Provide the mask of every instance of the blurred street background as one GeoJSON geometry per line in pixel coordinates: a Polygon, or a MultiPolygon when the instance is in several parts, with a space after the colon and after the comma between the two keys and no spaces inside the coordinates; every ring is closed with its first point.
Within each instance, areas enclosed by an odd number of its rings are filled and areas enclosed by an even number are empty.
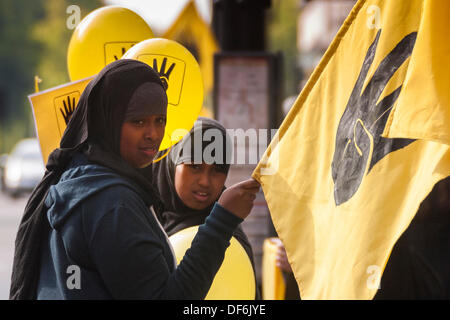
{"type": "Polygon", "coordinates": [[[13,256],[14,252],[14,242],[21,216],[25,207],[27,200],[27,193],[17,198],[12,198],[0,192],[0,204],[1,202],[0,211],[0,299],[3,300],[8,299],[9,295],[9,289],[13,256]]]}

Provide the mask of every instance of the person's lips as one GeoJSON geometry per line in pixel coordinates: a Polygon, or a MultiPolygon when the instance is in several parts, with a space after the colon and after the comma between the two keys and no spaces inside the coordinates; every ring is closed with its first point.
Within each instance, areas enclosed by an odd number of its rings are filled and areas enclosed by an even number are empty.
{"type": "Polygon", "coordinates": [[[208,200],[209,198],[209,193],[207,192],[197,191],[193,191],[193,195],[195,199],[201,202],[204,202],[208,200]]]}
{"type": "Polygon", "coordinates": [[[145,154],[150,157],[154,157],[158,150],[159,149],[155,146],[143,146],[145,147],[140,147],[139,150],[145,154]]]}

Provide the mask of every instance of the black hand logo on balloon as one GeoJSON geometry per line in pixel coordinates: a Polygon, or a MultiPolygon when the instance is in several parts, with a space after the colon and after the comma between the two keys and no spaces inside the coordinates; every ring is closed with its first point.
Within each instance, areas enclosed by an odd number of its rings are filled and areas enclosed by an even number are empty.
{"type": "Polygon", "coordinates": [[[369,173],[375,164],[390,153],[406,146],[415,140],[397,138],[393,139],[381,137],[394,104],[399,96],[402,84],[378,103],[378,100],[390,79],[411,54],[415,44],[417,32],[410,33],[401,40],[396,46],[382,61],[364,90],[362,91],[369,69],[373,62],[380,37],[381,29],[368,50],[359,75],[344,112],[339,122],[335,144],[335,150],[332,165],[332,176],[334,183],[334,195],[336,206],[349,200],[357,191],[364,176],[369,173]]]}
{"type": "Polygon", "coordinates": [[[126,48],[122,47],[121,49],[121,53],[122,53],[120,57],[116,56],[118,55],[113,55],[115,60],[119,60],[125,53],[127,51],[126,48]]]}
{"type": "Polygon", "coordinates": [[[170,75],[176,65],[175,63],[172,63],[166,72],[166,69],[165,71],[167,60],[167,58],[165,57],[162,62],[161,67],[162,68],[158,69],[157,60],[155,59],[153,59],[153,68],[159,75],[162,82],[164,86],[166,91],[167,91],[168,87],[168,83],[170,75]]]}
{"type": "Polygon", "coordinates": [[[67,125],[74,111],[75,107],[75,97],[73,97],[67,96],[67,104],[65,100],[63,100],[63,108],[60,109],[60,111],[64,119],[66,125],[67,125]]]}

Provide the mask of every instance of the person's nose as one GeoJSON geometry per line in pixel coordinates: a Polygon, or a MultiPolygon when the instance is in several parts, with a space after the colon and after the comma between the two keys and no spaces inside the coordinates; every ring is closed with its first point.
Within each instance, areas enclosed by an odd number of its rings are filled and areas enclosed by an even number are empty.
{"type": "Polygon", "coordinates": [[[147,125],[145,128],[144,135],[145,140],[156,141],[158,137],[158,132],[155,126],[153,125],[147,125]]]}
{"type": "Polygon", "coordinates": [[[211,187],[210,186],[210,181],[211,181],[209,173],[204,171],[199,176],[198,182],[199,186],[207,188],[211,187]]]}

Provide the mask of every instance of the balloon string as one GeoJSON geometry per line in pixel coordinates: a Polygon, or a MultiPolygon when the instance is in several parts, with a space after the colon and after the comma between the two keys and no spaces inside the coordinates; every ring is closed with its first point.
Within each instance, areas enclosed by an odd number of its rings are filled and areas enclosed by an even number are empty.
{"type": "Polygon", "coordinates": [[[172,148],[172,146],[170,146],[167,152],[160,157],[154,160],[153,159],[153,163],[156,163],[161,160],[168,155],[168,154],[172,148]]]}

